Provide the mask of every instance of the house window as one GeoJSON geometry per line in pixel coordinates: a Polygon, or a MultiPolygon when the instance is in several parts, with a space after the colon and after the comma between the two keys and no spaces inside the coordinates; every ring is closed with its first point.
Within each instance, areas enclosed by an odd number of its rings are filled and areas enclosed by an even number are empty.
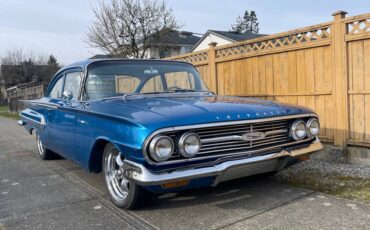
{"type": "Polygon", "coordinates": [[[159,53],[159,57],[162,58],[170,57],[171,55],[171,50],[169,49],[160,49],[159,53]]]}

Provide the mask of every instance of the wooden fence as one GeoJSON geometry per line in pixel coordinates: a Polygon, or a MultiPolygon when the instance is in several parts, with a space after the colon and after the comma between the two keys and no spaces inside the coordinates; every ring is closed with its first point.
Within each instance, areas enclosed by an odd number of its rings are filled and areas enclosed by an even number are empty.
{"type": "Polygon", "coordinates": [[[8,97],[8,102],[9,110],[12,112],[19,112],[23,109],[24,109],[25,104],[19,101],[22,100],[29,100],[43,97],[45,85],[41,82],[29,82],[31,83],[27,83],[15,86],[7,89],[8,97]]]}
{"type": "Polygon", "coordinates": [[[302,105],[312,108],[319,114],[322,126],[321,139],[339,146],[344,146],[348,144],[370,146],[370,14],[366,14],[352,17],[345,17],[346,12],[341,11],[333,13],[334,21],[299,29],[223,46],[216,46],[210,43],[210,49],[170,58],[174,60],[181,60],[193,63],[197,68],[210,89],[222,95],[230,95],[255,97],[302,105]]]}

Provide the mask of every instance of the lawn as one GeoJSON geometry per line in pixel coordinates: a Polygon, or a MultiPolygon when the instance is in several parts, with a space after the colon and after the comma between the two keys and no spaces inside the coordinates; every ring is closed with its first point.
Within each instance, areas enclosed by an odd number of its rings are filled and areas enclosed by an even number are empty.
{"type": "Polygon", "coordinates": [[[10,113],[8,107],[9,106],[0,106],[0,117],[3,117],[15,119],[19,119],[19,115],[16,113],[10,113]]]}

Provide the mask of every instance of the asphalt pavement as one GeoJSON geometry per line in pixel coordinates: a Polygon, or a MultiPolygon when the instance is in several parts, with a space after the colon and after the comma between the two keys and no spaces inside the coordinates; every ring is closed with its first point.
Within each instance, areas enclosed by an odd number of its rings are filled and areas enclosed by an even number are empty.
{"type": "Polygon", "coordinates": [[[0,118],[0,230],[7,229],[174,229],[329,229],[370,229],[370,206],[350,200],[342,199],[310,190],[290,186],[278,183],[270,176],[266,175],[251,177],[223,183],[214,188],[205,188],[177,193],[164,194],[151,199],[143,209],[134,211],[126,211],[116,208],[109,200],[105,189],[102,175],[85,172],[77,165],[70,161],[62,159],[50,161],[42,161],[37,157],[34,136],[29,135],[22,127],[18,127],[15,120],[0,118]]]}

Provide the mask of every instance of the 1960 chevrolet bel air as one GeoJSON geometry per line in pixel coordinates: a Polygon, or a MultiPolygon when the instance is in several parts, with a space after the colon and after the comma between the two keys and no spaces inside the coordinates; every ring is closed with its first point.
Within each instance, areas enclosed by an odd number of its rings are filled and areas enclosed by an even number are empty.
{"type": "Polygon", "coordinates": [[[26,101],[28,107],[20,113],[21,117],[17,124],[24,126],[31,134],[35,133],[39,154],[42,159],[51,159],[57,154],[76,162],[89,171],[97,173],[103,171],[108,192],[113,203],[119,207],[127,209],[135,208],[145,200],[148,192],[160,193],[206,186],[214,186],[221,182],[251,175],[280,170],[285,167],[290,160],[323,148],[317,136],[320,128],[317,114],[308,108],[249,98],[218,96],[208,90],[193,65],[184,62],[157,60],[131,60],[105,59],[83,61],[63,68],[55,75],[44,97],[38,100],[26,101]]]}

